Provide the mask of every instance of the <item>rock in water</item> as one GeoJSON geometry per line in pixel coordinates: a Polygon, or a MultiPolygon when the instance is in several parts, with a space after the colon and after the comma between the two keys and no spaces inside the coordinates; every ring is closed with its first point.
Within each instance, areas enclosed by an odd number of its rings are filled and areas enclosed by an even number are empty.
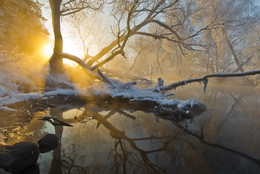
{"type": "Polygon", "coordinates": [[[19,173],[35,165],[37,161],[39,154],[38,144],[31,142],[21,142],[13,145],[6,145],[0,146],[0,168],[4,168],[6,171],[14,173],[19,173]]]}
{"type": "Polygon", "coordinates": [[[59,140],[57,136],[53,134],[47,134],[38,141],[40,153],[43,153],[48,152],[57,148],[59,144],[59,140]]]}

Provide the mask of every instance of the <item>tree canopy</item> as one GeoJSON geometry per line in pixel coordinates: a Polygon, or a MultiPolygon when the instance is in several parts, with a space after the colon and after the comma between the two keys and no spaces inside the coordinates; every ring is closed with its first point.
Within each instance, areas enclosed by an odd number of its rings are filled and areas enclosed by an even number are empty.
{"type": "Polygon", "coordinates": [[[33,55],[38,48],[42,47],[43,42],[47,40],[48,32],[45,28],[42,22],[45,20],[42,15],[41,10],[41,4],[32,0],[18,0],[20,1],[12,0],[2,0],[0,4],[0,50],[5,51],[29,54],[29,55],[33,55]]]}

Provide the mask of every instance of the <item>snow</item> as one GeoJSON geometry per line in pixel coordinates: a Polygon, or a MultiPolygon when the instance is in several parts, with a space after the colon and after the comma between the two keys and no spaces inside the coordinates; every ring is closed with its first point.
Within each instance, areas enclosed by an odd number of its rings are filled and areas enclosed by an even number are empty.
{"type": "Polygon", "coordinates": [[[190,106],[192,109],[194,105],[200,105],[202,104],[198,101],[193,99],[188,99],[188,100],[180,102],[177,106],[179,109],[184,109],[185,107],[190,106]]]}
{"type": "Polygon", "coordinates": [[[17,110],[9,108],[10,107],[0,107],[0,110],[3,110],[16,112],[17,110]]]}
{"type": "Polygon", "coordinates": [[[46,99],[49,97],[53,97],[57,95],[66,95],[70,96],[75,95],[73,96],[83,95],[82,91],[78,91],[69,89],[58,89],[54,91],[52,91],[46,92],[42,94],[38,92],[34,93],[18,93],[11,91],[5,90],[7,89],[2,86],[0,86],[0,94],[5,94],[8,93],[8,95],[4,96],[2,96],[0,95],[0,109],[5,110],[16,111],[4,106],[7,105],[13,104],[17,102],[26,101],[32,99],[32,100],[39,99],[39,98],[46,99]]]}
{"type": "Polygon", "coordinates": [[[81,94],[83,93],[75,90],[67,89],[61,89],[59,88],[57,89],[54,91],[52,91],[46,92],[42,95],[46,97],[47,96],[63,95],[71,95],[78,96],[80,92],[81,94]]]}
{"type": "MultiPolygon", "coordinates": [[[[180,110],[184,110],[186,113],[187,106],[192,107],[197,104],[200,105],[201,103],[195,100],[191,100],[181,101],[174,99],[169,99],[168,96],[173,94],[163,93],[159,91],[155,92],[155,88],[151,88],[141,89],[127,84],[127,89],[125,89],[124,84],[116,83],[111,86],[105,83],[102,85],[87,87],[85,89],[79,88],[77,90],[71,89],[64,89],[58,88],[54,91],[42,92],[30,92],[26,93],[26,91],[35,91],[39,90],[32,80],[24,76],[17,71],[17,72],[7,69],[1,69],[0,80],[0,110],[7,110],[15,112],[16,110],[7,107],[7,105],[13,104],[17,102],[26,101],[32,99],[38,99],[40,98],[45,100],[49,98],[54,98],[58,95],[71,96],[81,96],[85,97],[98,96],[109,96],[114,97],[127,98],[131,101],[136,101],[140,100],[147,101],[154,101],[160,105],[169,106],[176,106],[180,110]]],[[[68,86],[72,86],[77,87],[69,82],[66,82],[66,77],[54,77],[50,76],[49,78],[55,82],[59,83],[59,82],[67,84],[68,86]]]]}
{"type": "Polygon", "coordinates": [[[145,99],[156,100],[161,99],[166,97],[160,93],[157,93],[152,91],[148,89],[139,89],[135,87],[132,87],[128,89],[128,90],[120,88],[111,89],[110,91],[112,95],[112,97],[115,97],[120,96],[124,98],[143,99],[145,99]]]}
{"type": "Polygon", "coordinates": [[[78,96],[105,95],[109,95],[112,97],[118,97],[127,98],[131,101],[139,100],[154,101],[161,105],[173,106],[174,104],[180,110],[185,110],[189,107],[193,107],[195,105],[201,105],[201,103],[195,100],[191,99],[184,101],[177,100],[175,99],[171,99],[167,98],[167,94],[164,94],[159,92],[155,92],[151,89],[140,89],[133,86],[129,87],[129,89],[120,88],[120,85],[116,85],[116,87],[112,87],[105,85],[101,87],[94,87],[86,88],[86,91],[81,90],[65,89],[61,89],[59,88],[54,91],[50,91],[43,93],[19,93],[17,89],[18,87],[14,85],[11,89],[9,86],[9,89],[2,84],[0,84],[0,109],[5,110],[16,111],[12,109],[5,106],[11,104],[18,102],[25,101],[31,99],[36,99],[40,98],[45,99],[52,98],[57,95],[78,96]]]}
{"type": "MultiPolygon", "coordinates": [[[[9,109],[11,108],[3,107],[1,106],[8,105],[18,102],[25,101],[31,99],[35,99],[41,96],[40,93],[33,93],[35,92],[30,93],[26,93],[26,91],[32,91],[36,89],[35,83],[30,79],[22,74],[17,68],[17,66],[14,66],[10,64],[5,64],[0,66],[1,69],[0,74],[0,108],[3,110],[11,110],[9,109]]],[[[2,54],[0,58],[5,58],[2,54]]]]}
{"type": "Polygon", "coordinates": [[[162,99],[161,101],[160,99],[160,104],[163,105],[178,105],[181,101],[173,99],[172,100],[168,99],[162,99]]]}
{"type": "MultiPolygon", "coordinates": [[[[36,99],[41,97],[42,95],[39,93],[19,93],[17,94],[12,92],[12,94],[10,96],[0,97],[0,107],[6,105],[8,105],[23,101],[26,101],[30,99],[36,99]]],[[[10,91],[9,93],[11,93],[10,91]]]]}
{"type": "Polygon", "coordinates": [[[177,108],[180,110],[184,110],[184,109],[189,107],[192,108],[196,105],[201,105],[202,103],[198,101],[193,99],[189,99],[185,101],[178,100],[174,99],[169,99],[164,95],[162,93],[151,91],[153,90],[147,89],[140,89],[133,87],[131,87],[131,88],[127,90],[119,88],[111,89],[110,90],[112,97],[116,97],[131,98],[130,102],[131,101],[140,100],[155,101],[159,104],[162,105],[166,105],[170,106],[177,105],[177,108]]]}
{"type": "Polygon", "coordinates": [[[4,95],[8,94],[8,92],[4,86],[0,85],[0,97],[4,96],[4,95]]]}

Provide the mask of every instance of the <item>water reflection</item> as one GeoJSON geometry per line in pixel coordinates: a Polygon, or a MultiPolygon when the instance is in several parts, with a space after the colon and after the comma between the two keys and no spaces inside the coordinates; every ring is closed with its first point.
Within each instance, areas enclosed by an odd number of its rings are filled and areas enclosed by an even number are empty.
{"type": "MultiPolygon", "coordinates": [[[[110,154],[114,160],[113,173],[128,173],[125,171],[129,171],[129,167],[127,165],[131,164],[132,167],[134,161],[130,161],[133,157],[138,158],[137,156],[141,157],[143,165],[145,165],[141,167],[149,168],[155,173],[162,172],[165,170],[159,166],[161,165],[153,162],[149,159],[149,155],[155,153],[163,151],[167,148],[167,144],[172,141],[175,137],[175,135],[169,136],[153,136],[142,138],[131,138],[127,136],[125,132],[117,128],[107,120],[109,118],[118,113],[119,113],[131,119],[135,119],[135,117],[123,111],[118,110],[117,112],[114,110],[110,111],[107,115],[102,115],[97,112],[93,112],[90,108],[86,108],[84,112],[80,115],[81,119],[83,118],[89,120],[89,116],[97,121],[97,128],[102,125],[109,131],[110,135],[114,140],[114,147],[110,154]],[[135,141],[151,141],[154,140],[162,140],[161,147],[150,150],[140,148],[135,141]],[[137,154],[133,153],[133,149],[137,154]],[[130,146],[131,150],[128,150],[130,146]]],[[[134,164],[134,166],[138,166],[138,164],[134,164]]]]}
{"type": "MultiPolygon", "coordinates": [[[[51,164],[50,172],[48,173],[53,174],[62,174],[62,168],[61,151],[61,145],[60,145],[54,150],[53,151],[53,156],[51,164]]],[[[50,108],[50,115],[53,116],[54,116],[60,119],[63,119],[63,113],[61,109],[59,108],[50,108]]],[[[57,139],[62,140],[63,128],[63,126],[55,125],[55,135],[59,138],[57,139]]]]}
{"type": "Polygon", "coordinates": [[[133,112],[116,108],[102,108],[102,106],[93,106],[89,104],[84,108],[68,110],[56,107],[50,109],[46,116],[54,116],[63,121],[73,125],[75,127],[63,127],[46,123],[46,132],[55,133],[61,140],[61,144],[57,149],[52,152],[42,155],[39,161],[39,165],[42,173],[251,173],[260,173],[259,161],[260,157],[259,149],[260,141],[259,137],[260,127],[259,109],[260,103],[259,97],[259,92],[245,87],[236,89],[223,86],[215,87],[209,86],[205,95],[203,95],[202,88],[194,86],[176,91],[176,97],[183,100],[190,98],[194,98],[203,102],[207,105],[208,111],[192,119],[177,121],[168,117],[161,118],[151,113],[137,112],[133,112]]]}

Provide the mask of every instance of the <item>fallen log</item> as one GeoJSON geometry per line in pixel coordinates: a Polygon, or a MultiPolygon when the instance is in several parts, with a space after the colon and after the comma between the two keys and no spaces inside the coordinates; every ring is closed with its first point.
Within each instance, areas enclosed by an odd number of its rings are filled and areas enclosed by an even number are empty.
{"type": "Polygon", "coordinates": [[[58,104],[60,106],[67,106],[74,103],[72,101],[81,101],[81,106],[92,104],[90,105],[95,105],[101,108],[111,110],[111,109],[120,110],[130,110],[148,112],[152,112],[161,117],[176,117],[178,121],[178,119],[183,119],[190,118],[203,112],[206,110],[206,106],[202,103],[198,101],[190,99],[185,101],[181,101],[173,99],[169,99],[165,96],[163,94],[150,91],[146,89],[140,89],[132,87],[131,89],[116,88],[112,88],[108,90],[99,91],[95,89],[90,90],[91,95],[84,95],[84,93],[80,93],[72,92],[72,90],[59,89],[59,90],[44,93],[42,98],[46,106],[53,106],[58,104]]]}

